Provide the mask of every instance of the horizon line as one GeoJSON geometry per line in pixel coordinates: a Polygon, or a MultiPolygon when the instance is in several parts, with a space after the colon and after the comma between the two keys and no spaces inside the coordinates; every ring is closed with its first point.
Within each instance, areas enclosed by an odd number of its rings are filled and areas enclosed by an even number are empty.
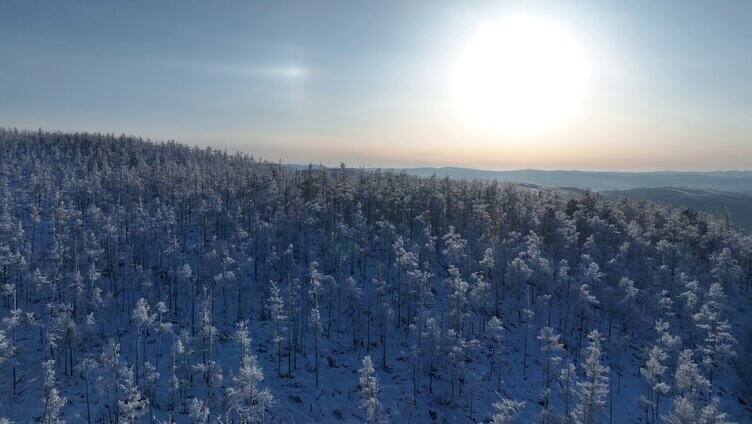
{"type": "Polygon", "coordinates": [[[211,144],[202,145],[195,142],[191,143],[172,138],[149,137],[125,132],[93,130],[86,130],[54,129],[39,127],[35,129],[22,128],[0,124],[0,130],[28,132],[70,133],[95,134],[109,136],[122,136],[141,139],[155,144],[172,142],[189,147],[207,148],[227,152],[240,153],[250,155],[259,160],[279,163],[289,166],[306,166],[310,165],[321,166],[328,168],[339,168],[343,162],[346,168],[355,169],[381,169],[400,170],[433,169],[439,170],[449,168],[485,172],[521,172],[526,171],[549,172],[618,173],[641,174],[670,173],[696,173],[700,174],[721,173],[752,173],[752,169],[709,169],[703,170],[693,169],[689,170],[669,169],[636,170],[612,169],[554,168],[529,168],[489,169],[480,167],[456,165],[427,164],[423,165],[415,164],[410,166],[366,165],[361,164],[349,165],[344,161],[335,161],[328,164],[320,162],[297,163],[293,162],[287,162],[282,158],[272,160],[250,151],[237,149],[231,150],[227,147],[217,147],[211,144]]]}

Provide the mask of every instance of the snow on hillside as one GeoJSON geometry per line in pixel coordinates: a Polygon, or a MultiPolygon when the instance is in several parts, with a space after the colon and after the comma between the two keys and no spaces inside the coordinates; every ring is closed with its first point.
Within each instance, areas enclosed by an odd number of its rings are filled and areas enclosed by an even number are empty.
{"type": "Polygon", "coordinates": [[[456,181],[384,172],[334,172],[320,167],[287,168],[241,155],[115,136],[0,130],[0,317],[0,415],[15,422],[74,423],[255,423],[362,422],[429,423],[518,422],[639,423],[750,422],[752,383],[752,239],[710,215],[630,200],[610,201],[587,192],[572,195],[487,181],[456,181]]]}

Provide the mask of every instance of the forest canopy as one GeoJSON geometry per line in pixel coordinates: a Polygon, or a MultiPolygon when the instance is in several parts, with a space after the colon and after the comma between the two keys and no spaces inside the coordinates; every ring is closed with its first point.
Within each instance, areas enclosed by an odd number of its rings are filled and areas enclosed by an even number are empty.
{"type": "Polygon", "coordinates": [[[313,166],[294,168],[242,154],[123,136],[0,129],[0,316],[0,415],[17,422],[308,422],[480,422],[598,422],[749,422],[752,374],[751,333],[752,238],[724,219],[686,209],[627,200],[611,201],[589,191],[575,194],[492,181],[421,178],[397,172],[313,166]]]}

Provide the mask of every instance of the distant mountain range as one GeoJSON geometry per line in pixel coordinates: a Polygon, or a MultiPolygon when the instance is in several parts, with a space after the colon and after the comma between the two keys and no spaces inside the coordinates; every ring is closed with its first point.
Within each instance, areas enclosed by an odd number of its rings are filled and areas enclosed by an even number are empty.
{"type": "Polygon", "coordinates": [[[728,212],[733,222],[743,229],[752,230],[752,171],[677,172],[673,171],[649,172],[614,172],[526,170],[504,171],[490,171],[453,167],[444,168],[411,168],[398,170],[413,175],[447,177],[458,179],[481,179],[533,184],[568,189],[592,189],[611,199],[627,198],[637,200],[645,200],[672,205],[676,207],[685,206],[690,209],[718,214],[728,212]]]}
{"type": "Polygon", "coordinates": [[[600,192],[605,196],[614,199],[628,198],[640,200],[640,199],[667,204],[678,207],[685,206],[690,209],[718,214],[728,211],[733,223],[747,230],[752,230],[752,194],[741,192],[728,192],[715,190],[669,187],[661,187],[659,188],[638,188],[626,190],[612,190],[600,192]]]}
{"type": "MultiPolygon", "coordinates": [[[[717,214],[728,212],[733,222],[742,229],[752,231],[752,171],[721,171],[699,172],[663,171],[651,172],[615,172],[560,170],[551,171],[530,169],[506,171],[492,171],[458,167],[420,167],[418,168],[393,168],[392,171],[424,177],[436,176],[440,178],[494,180],[554,188],[572,192],[588,189],[598,192],[608,198],[616,200],[624,198],[662,203],[677,207],[685,206],[690,209],[717,214]]],[[[306,169],[305,165],[287,165],[296,169],[306,169]]]]}
{"type": "Polygon", "coordinates": [[[752,194],[752,171],[679,172],[675,171],[643,172],[612,172],[561,170],[536,170],[530,169],[506,171],[491,171],[457,167],[423,167],[398,169],[412,175],[425,176],[435,175],[439,177],[447,176],[457,179],[479,179],[526,183],[555,187],[568,186],[566,187],[589,188],[595,191],[618,190],[628,190],[637,188],[684,187],[732,192],[747,192],[752,194]]]}

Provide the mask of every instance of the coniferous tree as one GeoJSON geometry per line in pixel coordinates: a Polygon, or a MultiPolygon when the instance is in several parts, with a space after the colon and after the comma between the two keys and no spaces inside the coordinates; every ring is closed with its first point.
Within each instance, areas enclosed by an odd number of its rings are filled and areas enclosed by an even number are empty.
{"type": "Polygon", "coordinates": [[[126,424],[134,424],[139,422],[141,417],[148,412],[149,400],[144,397],[134,381],[134,374],[131,368],[125,368],[122,374],[123,380],[120,384],[121,386],[121,394],[122,398],[118,400],[119,422],[126,424]]]}
{"type": "Polygon", "coordinates": [[[673,400],[672,408],[669,414],[664,420],[666,424],[693,424],[697,422],[697,413],[694,402],[690,399],[685,397],[678,397],[673,400]]]}
{"type": "Polygon", "coordinates": [[[45,372],[43,390],[43,413],[40,421],[44,424],[65,424],[65,420],[61,416],[62,409],[65,405],[67,401],[66,397],[61,396],[57,386],[58,385],[54,370],[55,364],[55,360],[48,360],[42,364],[45,372]]]}
{"type": "Polygon", "coordinates": [[[84,393],[86,412],[86,416],[87,424],[91,424],[92,420],[91,403],[91,392],[90,388],[92,375],[97,368],[98,365],[96,359],[91,356],[89,356],[80,361],[76,368],[77,371],[84,382],[84,393]]]}
{"type": "MultiPolygon", "coordinates": [[[[11,339],[7,337],[5,331],[0,330],[0,364],[6,362],[14,362],[15,357],[17,348],[11,339]]],[[[15,393],[15,383],[12,381],[13,393],[15,393]]],[[[15,381],[15,372],[12,372],[11,376],[15,381]]],[[[12,364],[13,369],[15,369],[15,364],[12,364]]]]}
{"type": "Polygon", "coordinates": [[[111,339],[101,352],[99,358],[99,375],[97,381],[98,388],[105,398],[108,420],[117,420],[118,412],[117,403],[120,396],[120,385],[116,383],[122,381],[122,375],[124,368],[121,359],[121,349],[120,345],[111,339]]]}
{"type": "Polygon", "coordinates": [[[582,424],[591,424],[597,422],[598,416],[605,406],[605,398],[608,392],[608,379],[607,374],[610,369],[602,364],[601,336],[599,330],[592,330],[588,335],[589,345],[587,348],[587,354],[582,364],[585,377],[583,381],[577,383],[578,389],[578,403],[574,412],[574,416],[577,423],[582,424]]]}
{"type": "Polygon", "coordinates": [[[644,367],[640,367],[640,373],[646,381],[648,389],[646,395],[641,396],[641,402],[645,405],[646,411],[646,420],[656,422],[658,413],[660,396],[668,393],[670,386],[661,379],[668,367],[662,363],[669,357],[660,346],[654,346],[650,351],[644,367]]]}
{"type": "Polygon", "coordinates": [[[525,402],[521,402],[501,397],[500,401],[493,404],[495,412],[492,417],[492,424],[509,424],[513,423],[515,419],[521,412],[525,406],[525,402]]]}
{"type": "Polygon", "coordinates": [[[710,287],[705,297],[705,302],[697,313],[693,317],[696,322],[697,326],[705,332],[705,339],[701,349],[703,356],[703,364],[708,369],[710,382],[712,383],[716,368],[723,368],[726,359],[735,355],[733,347],[736,342],[735,337],[729,332],[730,326],[727,320],[722,317],[726,306],[726,296],[720,283],[714,282],[710,287]]]}
{"type": "Polygon", "coordinates": [[[308,319],[312,335],[312,341],[314,349],[314,367],[316,387],[319,387],[320,365],[320,341],[323,331],[323,327],[319,307],[319,299],[321,291],[321,285],[322,275],[317,271],[318,263],[311,263],[309,272],[310,274],[309,291],[308,295],[309,299],[309,315],[308,319]]]}
{"type": "Polygon", "coordinates": [[[502,352],[503,342],[503,327],[501,322],[498,318],[494,316],[487,323],[486,328],[491,347],[490,372],[491,375],[496,374],[496,390],[498,393],[501,389],[502,376],[503,356],[502,352]]]}
{"type": "Polygon", "coordinates": [[[273,280],[270,284],[270,295],[268,299],[270,313],[273,323],[273,333],[272,338],[275,348],[275,354],[277,361],[277,371],[278,375],[281,375],[282,346],[285,342],[286,332],[285,324],[287,320],[286,312],[284,302],[279,289],[273,280]]]}
{"type": "Polygon", "coordinates": [[[370,356],[365,356],[362,361],[362,366],[359,371],[360,378],[361,406],[366,416],[366,422],[370,424],[376,424],[385,423],[386,421],[379,398],[379,382],[375,375],[375,371],[370,356]]]}
{"type": "Polygon", "coordinates": [[[201,400],[197,398],[193,398],[190,404],[189,411],[189,418],[193,424],[208,424],[210,415],[210,412],[208,406],[205,401],[201,401],[201,400]]]}
{"type": "Polygon", "coordinates": [[[537,338],[540,343],[540,347],[543,358],[543,377],[541,391],[542,408],[539,417],[540,421],[544,423],[556,422],[557,418],[556,414],[552,407],[551,402],[552,382],[561,358],[558,354],[563,350],[563,345],[560,341],[560,335],[554,333],[553,329],[549,327],[542,327],[537,338]]]}
{"type": "Polygon", "coordinates": [[[202,405],[211,412],[214,405],[215,391],[220,385],[223,379],[222,369],[218,362],[213,359],[214,345],[218,330],[213,324],[212,315],[212,303],[207,290],[205,290],[204,296],[201,307],[200,328],[199,342],[202,355],[202,362],[193,366],[203,377],[206,392],[205,403],[202,405]]]}
{"type": "Polygon", "coordinates": [[[558,383],[561,397],[564,407],[564,412],[563,419],[565,423],[569,423],[573,422],[574,414],[571,413],[571,405],[577,393],[576,389],[577,373],[575,364],[569,363],[560,370],[558,383]]]}
{"type": "Polygon", "coordinates": [[[136,303],[136,307],[133,312],[133,318],[136,323],[137,327],[136,367],[136,385],[138,385],[141,365],[141,362],[146,360],[145,357],[145,343],[143,340],[144,334],[154,323],[157,314],[150,314],[150,308],[147,302],[144,298],[140,298],[136,303]]]}
{"type": "Polygon", "coordinates": [[[241,348],[241,361],[239,369],[236,375],[232,377],[232,384],[227,390],[228,404],[227,409],[231,416],[237,416],[239,424],[247,424],[262,423],[271,405],[273,397],[268,389],[258,387],[265,377],[258,363],[256,356],[250,353],[250,338],[246,322],[240,322],[237,326],[234,338],[241,348]]]}
{"type": "Polygon", "coordinates": [[[680,353],[674,378],[674,388],[677,393],[673,400],[670,411],[664,420],[670,424],[696,423],[698,419],[697,415],[700,409],[697,404],[698,399],[698,395],[706,390],[710,387],[710,383],[702,374],[698,366],[693,359],[694,353],[691,349],[686,349],[680,353]]]}
{"type": "Polygon", "coordinates": [[[708,404],[701,409],[699,415],[698,420],[698,424],[734,424],[730,421],[728,421],[726,412],[719,411],[718,398],[713,398],[708,404]]]}

